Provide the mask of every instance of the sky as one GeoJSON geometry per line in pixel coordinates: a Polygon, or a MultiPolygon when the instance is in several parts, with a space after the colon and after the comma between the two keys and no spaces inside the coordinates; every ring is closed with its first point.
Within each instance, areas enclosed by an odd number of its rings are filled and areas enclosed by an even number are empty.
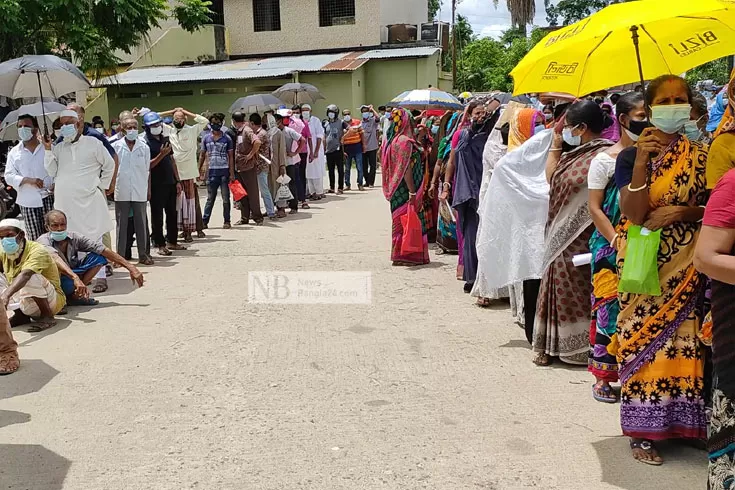
{"type": "MultiPolygon", "coordinates": [[[[494,7],[493,0],[461,0],[457,7],[458,14],[468,17],[469,21],[473,28],[474,33],[482,37],[499,37],[502,31],[510,28],[510,14],[507,9],[506,4],[506,0],[499,0],[497,9],[494,7]]],[[[534,25],[547,26],[544,4],[544,0],[536,0],[536,12],[534,25]]],[[[440,20],[451,23],[451,0],[443,0],[442,4],[442,8],[439,16],[440,20]]]]}

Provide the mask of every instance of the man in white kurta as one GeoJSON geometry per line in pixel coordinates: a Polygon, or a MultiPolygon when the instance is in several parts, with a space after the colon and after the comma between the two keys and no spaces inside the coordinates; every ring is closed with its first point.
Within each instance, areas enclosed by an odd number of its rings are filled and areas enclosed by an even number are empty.
{"type": "Polygon", "coordinates": [[[315,116],[311,115],[311,106],[308,104],[302,104],[302,118],[307,123],[307,114],[309,115],[308,122],[311,135],[313,152],[308,161],[306,169],[307,189],[307,195],[313,199],[324,197],[324,192],[323,181],[325,174],[326,158],[324,148],[324,141],[325,133],[321,121],[315,116]]]}
{"type": "Polygon", "coordinates": [[[115,170],[115,164],[113,158],[98,139],[82,135],[83,122],[74,111],[66,110],[61,113],[62,134],[64,140],[52,147],[50,139],[44,142],[46,148],[45,159],[45,167],[49,175],[55,179],[55,209],[65,212],[68,222],[67,230],[82,234],[92,240],[101,241],[103,235],[114,228],[107,206],[105,192],[109,189],[115,170]]]}

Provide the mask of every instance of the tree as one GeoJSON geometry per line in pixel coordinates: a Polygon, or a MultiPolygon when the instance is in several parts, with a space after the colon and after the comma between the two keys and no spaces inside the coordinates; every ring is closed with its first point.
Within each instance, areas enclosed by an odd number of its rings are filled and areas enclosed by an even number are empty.
{"type": "Polygon", "coordinates": [[[559,20],[561,17],[561,24],[566,25],[574,23],[614,3],[621,3],[629,0],[557,0],[556,5],[552,4],[552,0],[545,0],[545,6],[547,14],[547,21],[551,26],[555,26],[559,25],[559,20]]]}
{"type": "MultiPolygon", "coordinates": [[[[458,14],[455,26],[456,32],[457,46],[458,60],[461,60],[463,51],[467,46],[471,44],[475,37],[472,27],[467,17],[458,14]]],[[[453,43],[454,37],[453,35],[450,40],[450,44],[449,49],[444,61],[444,71],[451,71],[452,61],[453,43]]]]}
{"type": "Polygon", "coordinates": [[[728,62],[727,58],[722,58],[700,66],[687,72],[686,77],[687,81],[693,86],[699,81],[704,80],[713,80],[716,85],[723,85],[727,83],[729,79],[728,66],[728,62]]]}
{"type": "Polygon", "coordinates": [[[428,0],[428,17],[429,21],[436,20],[436,16],[441,7],[442,0],[428,0]]]}
{"type": "Polygon", "coordinates": [[[150,30],[160,26],[160,22],[170,17],[175,18],[181,27],[189,32],[193,32],[210,21],[210,2],[206,0],[176,0],[176,4],[171,9],[167,0],[0,0],[0,17],[3,21],[0,25],[0,59],[5,60],[28,54],[56,54],[76,61],[86,71],[96,77],[115,68],[120,60],[115,54],[118,49],[126,53],[146,41],[150,30]]]}
{"type": "MultiPolygon", "coordinates": [[[[512,26],[520,29],[524,35],[527,33],[527,26],[533,23],[533,21],[535,14],[535,0],[506,0],[507,8],[511,15],[511,22],[512,26]]],[[[496,10],[498,6],[499,0],[493,0],[496,10]]]]}

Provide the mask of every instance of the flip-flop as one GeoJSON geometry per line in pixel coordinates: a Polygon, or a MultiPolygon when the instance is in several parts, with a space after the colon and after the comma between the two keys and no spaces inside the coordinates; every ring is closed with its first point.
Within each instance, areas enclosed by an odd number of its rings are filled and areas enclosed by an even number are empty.
{"type": "Polygon", "coordinates": [[[612,404],[617,403],[617,398],[614,393],[612,389],[609,385],[599,388],[596,382],[592,387],[593,398],[598,401],[604,403],[608,403],[612,404]],[[597,392],[601,391],[604,395],[597,392]]]}
{"type": "Polygon", "coordinates": [[[478,300],[476,303],[477,306],[483,308],[488,308],[492,305],[492,300],[489,298],[478,298],[478,300]]]}
{"type": "Polygon", "coordinates": [[[67,305],[72,306],[95,306],[99,304],[99,301],[93,298],[71,298],[67,301],[67,305]]]}

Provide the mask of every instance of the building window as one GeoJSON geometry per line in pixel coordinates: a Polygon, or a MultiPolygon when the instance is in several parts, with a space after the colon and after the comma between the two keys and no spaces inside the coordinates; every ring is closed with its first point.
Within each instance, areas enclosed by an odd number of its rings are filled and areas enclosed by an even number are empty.
{"type": "Polygon", "coordinates": [[[325,27],[341,25],[355,25],[355,0],[319,0],[319,22],[321,27],[325,27]]]}
{"type": "Polygon", "coordinates": [[[201,95],[215,95],[230,94],[234,94],[238,92],[238,88],[212,88],[208,89],[201,89],[201,95]]]}
{"type": "Polygon", "coordinates": [[[280,8],[280,0],[252,0],[253,7],[254,27],[254,32],[275,31],[281,31],[280,8]]]}
{"type": "Polygon", "coordinates": [[[219,25],[224,25],[224,0],[210,0],[209,8],[210,12],[209,16],[210,18],[210,24],[219,25]]]}
{"type": "Polygon", "coordinates": [[[159,91],[158,94],[159,97],[180,97],[193,96],[194,94],[193,90],[172,90],[168,91],[159,91]]]}
{"type": "Polygon", "coordinates": [[[116,94],[116,98],[125,99],[127,99],[148,98],[149,94],[147,93],[141,93],[125,92],[121,92],[116,94]]]}

